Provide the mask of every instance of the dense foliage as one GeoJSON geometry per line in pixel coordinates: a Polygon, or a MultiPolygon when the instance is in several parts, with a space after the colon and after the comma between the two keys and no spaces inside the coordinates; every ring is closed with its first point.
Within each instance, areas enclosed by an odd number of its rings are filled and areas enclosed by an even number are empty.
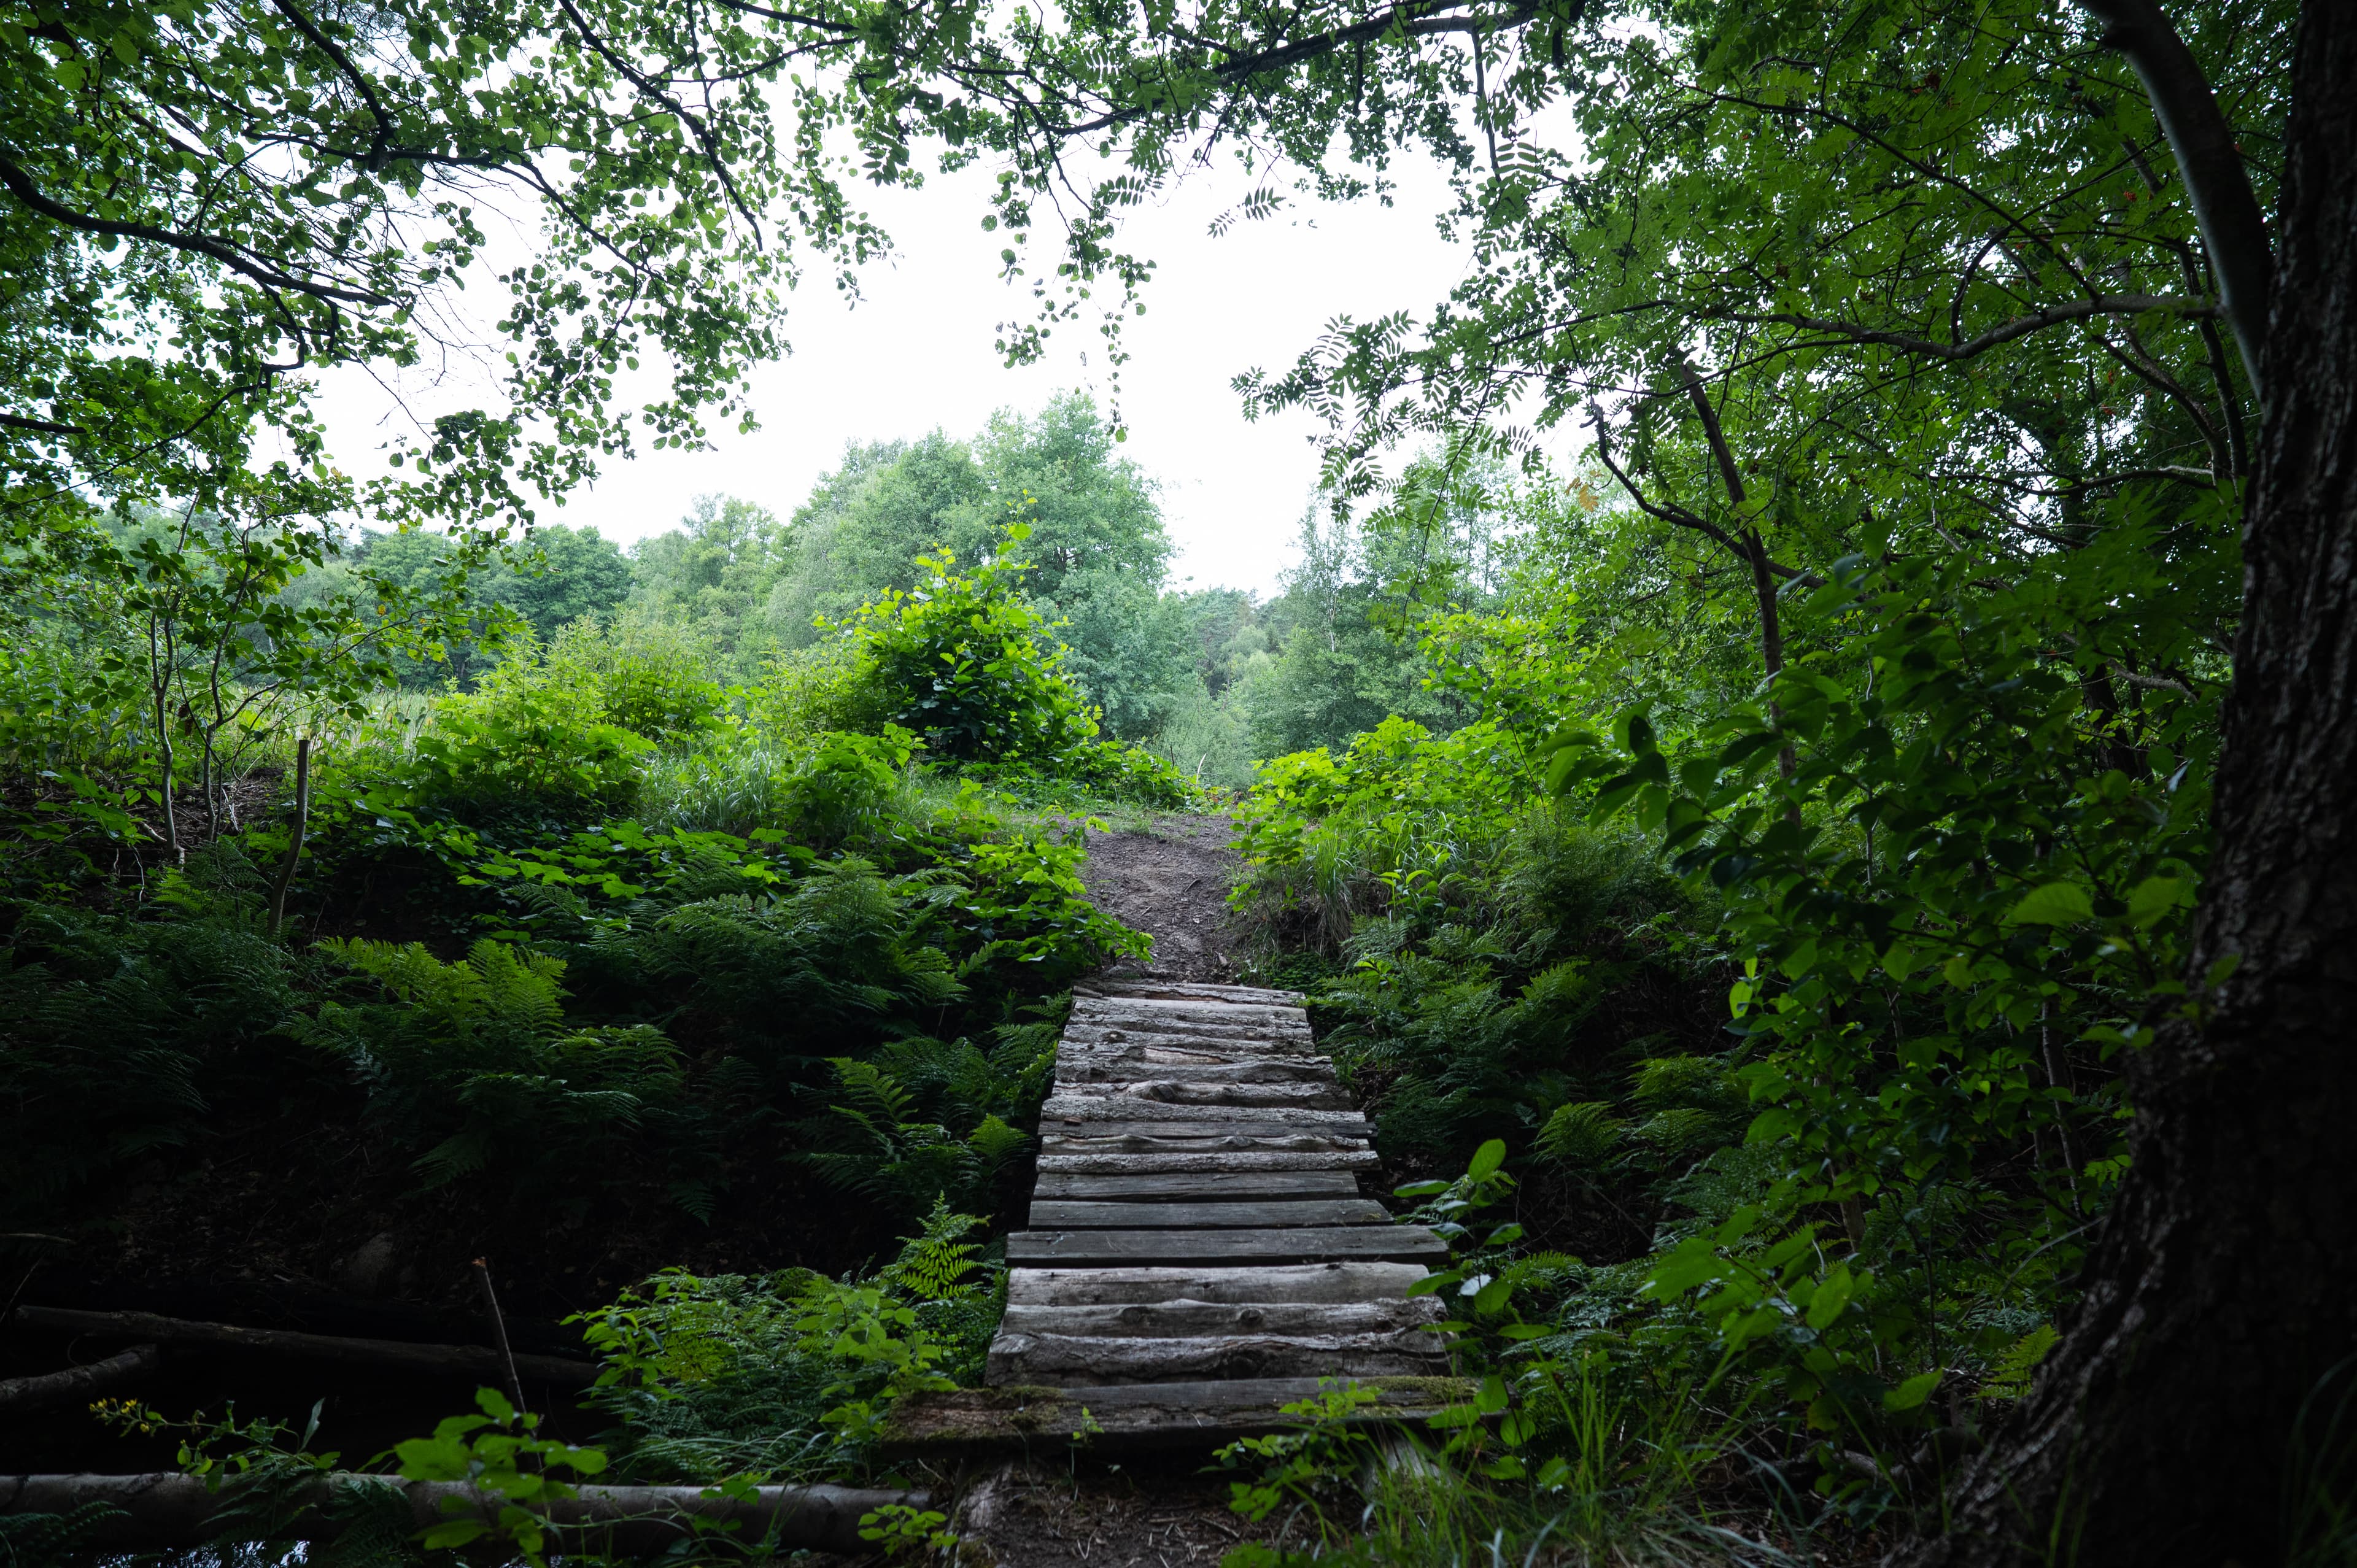
{"type": "MultiPolygon", "coordinates": [[[[152,1193],[296,1117],[366,1168],[365,1207],[423,1231],[443,1190],[565,1247],[588,1210],[724,1224],[739,1195],[829,1193],[861,1219],[834,1273],[592,1262],[615,1455],[650,1477],[855,1476],[889,1399],[970,1373],[996,1304],[974,1241],[1019,1171],[1069,983],[1139,941],[1086,903],[1074,815],[1243,787],[1241,911],[1271,972],[1302,985],[1403,1188],[1458,1254],[1434,1279],[1478,1394],[1435,1423],[1427,1464],[1378,1463],[1339,1390],[1303,1406],[1303,1430],[1232,1449],[1240,1511],[1290,1522],[1253,1563],[1859,1559],[1938,1520],[1943,1479],[2037,1376],[2127,1166],[2128,1064],[2230,975],[2183,972],[2206,866],[2258,399],[2217,246],[2137,75],[2080,10],[1895,0],[1034,10],[575,6],[528,17],[425,0],[356,16],[188,2],[0,20],[7,262],[0,740],[8,767],[0,1170],[19,1237],[169,1228],[152,1193]],[[1280,596],[1168,589],[1171,543],[1113,411],[1074,395],[984,432],[856,445],[798,509],[716,496],[628,556],[591,533],[519,526],[639,436],[690,445],[772,350],[794,231],[847,267],[882,244],[837,183],[844,142],[883,183],[995,155],[1007,276],[1052,207],[1062,254],[1002,347],[1025,361],[1098,290],[1111,360],[1147,265],[1116,249],[1115,219],[1230,145],[1261,182],[1238,212],[1377,193],[1411,150],[1439,158],[1478,264],[1430,316],[1337,321],[1289,367],[1238,379],[1254,413],[1306,409],[1328,424],[1327,492],[1280,596]],[[418,363],[485,247],[470,193],[504,183],[544,212],[540,252],[503,272],[504,403],[395,437],[393,475],[361,486],[333,467],[297,369],[418,363]],[[670,377],[642,409],[613,396],[643,353],[670,377]]],[[[2179,18],[2260,206],[2274,206],[2295,7],[2253,0],[2179,18]]],[[[2328,1475],[2291,1551],[2345,1560],[2328,1475]]],[[[491,1405],[432,1443],[516,1444],[522,1417],[491,1405]]],[[[342,1179],[304,1154],[267,1180],[325,1194],[342,1179]]]]}

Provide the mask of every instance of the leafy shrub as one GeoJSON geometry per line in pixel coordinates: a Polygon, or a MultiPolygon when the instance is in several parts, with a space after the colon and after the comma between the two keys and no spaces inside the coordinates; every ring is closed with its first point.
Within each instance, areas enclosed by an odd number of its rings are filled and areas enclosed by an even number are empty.
{"type": "Polygon", "coordinates": [[[420,804],[511,810],[519,805],[545,804],[567,809],[627,807],[637,781],[633,761],[651,748],[649,740],[608,720],[595,690],[565,684],[533,663],[503,664],[476,693],[446,697],[436,704],[432,724],[418,735],[412,757],[393,770],[397,789],[420,804]]]}
{"type": "Polygon", "coordinates": [[[654,740],[704,727],[713,723],[726,703],[727,694],[710,673],[718,664],[717,650],[688,628],[627,615],[609,627],[584,619],[561,628],[536,674],[549,684],[593,691],[605,720],[654,740]]]}
{"type": "Polygon", "coordinates": [[[581,1316],[585,1337],[607,1363],[590,1399],[623,1423],[617,1454],[622,1471],[635,1480],[708,1482],[748,1471],[784,1480],[857,1479],[866,1468],[876,1430],[893,1400],[915,1389],[947,1388],[977,1377],[998,1316],[1001,1271],[965,1238],[983,1222],[939,1204],[893,1262],[871,1278],[832,1281],[802,1269],[765,1276],[698,1276],[670,1269],[606,1306],[581,1316]]]}
{"type": "Polygon", "coordinates": [[[1340,757],[1321,749],[1279,757],[1262,765],[1258,784],[1238,810],[1239,846],[1248,875],[1234,900],[1270,929],[1298,933],[1329,952],[1339,949],[1361,913],[1429,919],[1483,888],[1528,811],[1534,779],[1520,738],[1491,723],[1477,724],[1438,739],[1414,721],[1394,717],[1355,738],[1340,757]]]}
{"type": "MultiPolygon", "coordinates": [[[[1047,640],[1048,628],[1017,591],[1022,566],[989,561],[964,574],[953,572],[954,555],[946,549],[920,560],[929,580],[914,590],[893,589],[858,612],[853,633],[892,722],[922,735],[935,756],[955,762],[1030,762],[1052,773],[1066,752],[1094,736],[1097,727],[1078,689],[1061,669],[1061,649],[1047,640]]],[[[1018,542],[1028,532],[1016,524],[1008,535],[1018,542]]]]}
{"type": "Polygon", "coordinates": [[[748,693],[748,712],[755,722],[773,736],[787,737],[820,731],[874,732],[889,721],[893,693],[882,687],[871,652],[855,628],[807,647],[774,656],[764,678],[748,693]]]}
{"type": "Polygon", "coordinates": [[[1097,800],[1113,800],[1157,810],[1180,811],[1198,809],[1202,805],[1203,793],[1192,779],[1158,753],[1123,742],[1092,740],[1076,744],[1046,763],[985,764],[968,765],[966,773],[1035,805],[1072,806],[1097,800]]]}

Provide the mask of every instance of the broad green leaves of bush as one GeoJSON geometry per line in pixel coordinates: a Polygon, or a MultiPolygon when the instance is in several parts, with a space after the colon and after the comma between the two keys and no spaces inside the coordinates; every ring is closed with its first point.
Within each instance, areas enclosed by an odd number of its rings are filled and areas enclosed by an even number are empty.
{"type": "MultiPolygon", "coordinates": [[[[1062,753],[1094,737],[1098,728],[1078,689],[1061,671],[1061,649],[1048,639],[1048,628],[1017,591],[1021,567],[994,559],[963,574],[953,571],[954,555],[946,550],[922,559],[928,581],[913,590],[892,589],[857,613],[853,632],[896,723],[924,736],[934,755],[952,761],[1028,762],[1051,772],[1062,753]]],[[[1019,523],[1009,529],[1010,541],[1019,542],[1028,532],[1019,523]]]]}

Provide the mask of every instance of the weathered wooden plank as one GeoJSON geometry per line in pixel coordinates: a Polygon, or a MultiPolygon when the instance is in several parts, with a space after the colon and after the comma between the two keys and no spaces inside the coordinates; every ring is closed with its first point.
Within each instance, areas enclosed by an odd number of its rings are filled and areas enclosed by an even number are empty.
{"type": "Polygon", "coordinates": [[[1447,1259],[1447,1247],[1437,1234],[1420,1226],[1372,1225],[1275,1229],[1200,1230],[1076,1230],[1020,1231],[1008,1235],[1006,1254],[1010,1264],[1049,1266],[1147,1264],[1240,1265],[1346,1260],[1390,1260],[1437,1263],[1447,1259]]]}
{"type": "Polygon", "coordinates": [[[1180,1125],[1199,1133],[1208,1127],[1282,1126],[1337,1131],[1351,1136],[1368,1136],[1363,1116],[1358,1111],[1286,1106],[1219,1105],[1178,1103],[1119,1093],[1082,1094],[1058,1090],[1049,1096],[1040,1112],[1043,1129],[1054,1122],[1082,1124],[1125,1123],[1180,1125]]]}
{"type": "Polygon", "coordinates": [[[1215,1035],[1280,1037],[1308,1036],[1313,1031],[1305,1015],[1297,1011],[1235,1008],[1186,1008],[1148,1005],[1115,1005],[1100,1002],[1078,1003],[1066,1022],[1071,1026],[1179,1034],[1198,1032],[1215,1035]]]}
{"type": "Polygon", "coordinates": [[[1055,1090],[1056,1098],[1073,1100],[1131,1099],[1158,1105],[1237,1107],[1293,1107],[1327,1110],[1354,1110],[1353,1103],[1339,1083],[1329,1079],[1324,1082],[1203,1082],[1157,1077],[1110,1082],[1070,1079],[1060,1074],[1055,1090]]]}
{"type": "Polygon", "coordinates": [[[1340,1302],[1215,1302],[1184,1299],[1164,1302],[1084,1305],[1009,1305],[1000,1322],[1002,1333],[1120,1337],[1198,1337],[1226,1334],[1323,1337],[1423,1330],[1445,1318],[1445,1307],[1435,1296],[1340,1302]]]}
{"type": "Polygon", "coordinates": [[[1257,1152],[1362,1152],[1368,1145],[1363,1134],[1321,1129],[1207,1127],[1200,1123],[1167,1123],[1092,1124],[1049,1123],[1042,1127],[1045,1155],[1257,1152]]]}
{"type": "Polygon", "coordinates": [[[1321,1058],[1229,1061],[1147,1059],[1143,1052],[1074,1051],[1069,1047],[1060,1054],[1055,1079],[1060,1085],[1094,1083],[1186,1082],[1250,1084],[1333,1084],[1337,1078],[1330,1059],[1321,1058]]]}
{"type": "Polygon", "coordinates": [[[1277,1036],[1307,1036],[1313,1032],[1304,1015],[1266,1010],[1234,1008],[1186,1008],[1115,1005],[1097,1003],[1076,1005],[1067,1025],[1171,1033],[1200,1032],[1277,1036]]]}
{"type": "Polygon", "coordinates": [[[1148,1016],[1184,1019],[1271,1021],[1290,1024],[1308,1025],[1307,1009],[1297,1004],[1244,1001],[1230,998],[1180,998],[1126,995],[1075,997],[1071,1016],[1148,1016]]]}
{"type": "Polygon", "coordinates": [[[1324,1337],[1229,1336],[1181,1338],[1119,1338],[1001,1333],[992,1343],[986,1357],[985,1376],[990,1382],[1103,1385],[1153,1383],[1191,1380],[1436,1374],[1446,1370],[1446,1355],[1438,1337],[1427,1332],[1391,1332],[1324,1337]]]}
{"type": "Polygon", "coordinates": [[[1214,1169],[1197,1173],[1114,1175],[1080,1175],[1044,1171],[1035,1184],[1033,1198],[1099,1201],[1157,1199],[1174,1201],[1234,1201],[1259,1198],[1349,1197],[1358,1196],[1357,1179],[1346,1171],[1230,1171],[1214,1169]]]}
{"type": "Polygon", "coordinates": [[[1325,1390],[1352,1386],[1373,1397],[1351,1421],[1369,1424],[1420,1420],[1470,1399],[1475,1386],[1469,1380],[1431,1377],[1335,1380],[1300,1378],[1056,1388],[1024,1386],[909,1394],[893,1403],[881,1435],[883,1449],[891,1457],[919,1460],[1083,1441],[1095,1452],[1127,1452],[1149,1448],[1207,1449],[1237,1437],[1300,1425],[1281,1412],[1284,1405],[1317,1399],[1325,1390]]]}
{"type": "Polygon", "coordinates": [[[1114,1153],[1044,1155],[1037,1161],[1040,1173],[1103,1174],[1117,1176],[1223,1172],[1306,1172],[1374,1168],[1381,1157],[1364,1146],[1351,1145],[1316,1152],[1267,1151],[1213,1153],[1172,1152],[1129,1154],[1114,1153]]]}
{"type": "Polygon", "coordinates": [[[1091,1306],[1166,1303],[1232,1304],[1350,1303],[1405,1299],[1408,1287],[1431,1271],[1419,1263],[1386,1262],[1331,1262],[1301,1265],[1221,1268],[1189,1268],[1120,1266],[1097,1268],[1015,1267],[1007,1273],[1009,1306],[1091,1306]]]}
{"type": "Polygon", "coordinates": [[[1041,1129],[1050,1153],[1126,1152],[1186,1152],[1353,1149],[1365,1145],[1367,1133],[1344,1126],[1299,1126],[1261,1123],[1253,1124],[1196,1121],[1167,1122],[1159,1122],[1125,1123],[1044,1122],[1041,1129]]]}
{"type": "Polygon", "coordinates": [[[1060,1037],[1064,1045],[1099,1048],[1124,1047],[1220,1054],[1224,1059],[1316,1058],[1322,1059],[1325,1054],[1309,1036],[1275,1037],[1256,1033],[1216,1034],[1106,1027],[1070,1024],[1060,1037]]]}
{"type": "Polygon", "coordinates": [[[1029,1210],[1033,1230],[1105,1229],[1280,1229],[1303,1226],[1381,1225],[1391,1223],[1392,1216],[1378,1201],[1361,1197],[1191,1202],[1157,1201],[1135,1202],[1042,1199],[1036,1197],[1029,1210]]]}
{"type": "Polygon", "coordinates": [[[1110,996],[1126,999],[1146,998],[1175,1000],[1232,1001],[1277,1006],[1301,1006],[1306,1001],[1305,993],[1296,991],[1248,986],[1151,980],[1125,981],[1099,981],[1072,987],[1075,997],[1110,996]]]}

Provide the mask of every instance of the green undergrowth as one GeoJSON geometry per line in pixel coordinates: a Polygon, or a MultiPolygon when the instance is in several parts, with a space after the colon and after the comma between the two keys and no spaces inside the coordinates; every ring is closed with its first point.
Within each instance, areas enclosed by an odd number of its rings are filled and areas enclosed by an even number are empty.
{"type": "Polygon", "coordinates": [[[1514,700],[1446,737],[1394,719],[1342,748],[1274,759],[1242,810],[1245,866],[1233,902],[1269,951],[1268,969],[1308,989],[1322,1040],[1369,1111],[1389,1170],[1468,1211],[1448,1277],[1461,1369],[1484,1378],[1484,1393],[1430,1456],[1353,1469],[1350,1447],[1260,1454],[1302,1527],[1284,1551],[1364,1562],[1849,1559],[1936,1521],[1943,1486],[2037,1375],[2125,1161],[2125,1059],[2170,1011],[2199,1006],[2177,974],[2205,845],[2215,689],[2183,683],[2144,693],[2127,716],[2061,648],[2108,648],[2133,635],[2193,660],[2180,584],[2091,549],[2013,588],[1935,559],[1846,560],[1783,608],[1786,638],[1814,651],[1761,697],[1682,686],[1685,672],[1532,655],[1536,639],[1460,644],[1458,680],[1514,700]]]}
{"type": "Polygon", "coordinates": [[[802,671],[751,692],[724,686],[687,639],[661,628],[570,626],[544,646],[524,635],[469,690],[436,698],[413,725],[325,727],[317,738],[306,839],[274,931],[273,885],[292,844],[285,777],[238,828],[165,865],[107,846],[146,834],[137,816],[48,815],[59,832],[15,840],[0,998],[0,1134],[11,1223],[45,1231],[79,1223],[75,1205],[134,1165],[199,1160],[225,1126],[307,1101],[405,1168],[413,1202],[454,1187],[490,1213],[581,1215],[613,1193],[658,1186],[689,1223],[709,1219],[755,1167],[789,1168],[844,1195],[872,1225],[919,1219],[942,1196],[991,1213],[1028,1146],[1063,990],[1080,974],[1145,942],[1085,900],[1079,836],[1094,813],[1190,804],[1190,788],[1149,754],[1102,742],[1008,568],[961,577],[935,564],[930,587],[876,605],[840,640],[865,709],[827,708],[802,671]],[[1013,702],[1029,715],[992,729],[973,714],[1013,702]]]}

